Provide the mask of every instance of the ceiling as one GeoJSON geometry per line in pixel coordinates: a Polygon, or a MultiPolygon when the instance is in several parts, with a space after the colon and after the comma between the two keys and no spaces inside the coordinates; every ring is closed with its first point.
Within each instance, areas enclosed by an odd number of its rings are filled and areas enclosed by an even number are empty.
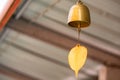
{"type": "MultiPolygon", "coordinates": [[[[81,35],[81,40],[88,43],[103,49],[114,53],[115,54],[120,56],[119,51],[120,53],[120,26],[119,28],[120,22],[120,17],[119,12],[120,4],[113,0],[95,1],[97,0],[88,1],[90,0],[84,0],[85,4],[89,7],[91,15],[91,24],[89,28],[86,28],[82,30],[81,35]]],[[[68,27],[67,24],[67,20],[68,12],[70,8],[76,1],[74,0],[49,0],[51,1],[45,0],[36,0],[30,2],[28,7],[25,10],[22,15],[23,17],[28,19],[32,21],[30,22],[35,22],[39,24],[45,25],[48,28],[56,31],[66,35],[72,37],[76,38],[76,32],[75,30],[68,27]],[[66,6],[61,6],[64,5],[66,6]]]]}
{"type": "MultiPolygon", "coordinates": [[[[7,37],[5,38],[4,39],[0,47],[1,52],[0,61],[1,64],[8,67],[13,69],[17,71],[28,75],[38,79],[39,80],[69,80],[69,78],[74,78],[70,80],[75,80],[73,71],[69,68],[67,59],[68,51],[59,47],[55,46],[40,40],[34,39],[21,33],[15,31],[10,29],[7,29],[7,32],[5,33],[7,37]]],[[[99,67],[102,65],[90,59],[88,59],[85,66],[81,71],[79,74],[80,79],[86,80],[88,79],[90,80],[97,76],[99,67]]]]}
{"type": "MultiPolygon", "coordinates": [[[[6,29],[0,41],[0,64],[7,67],[12,70],[22,74],[24,74],[31,77],[36,79],[37,80],[75,80],[74,73],[69,67],[67,60],[67,56],[69,51],[67,50],[52,44],[48,43],[45,41],[36,39],[27,35],[9,28],[6,28],[6,29]]],[[[120,4],[119,0],[98,0],[100,1],[92,0],[93,1],[87,0],[83,0],[84,3],[89,7],[92,21],[90,27],[83,29],[82,30],[80,40],[81,38],[81,41],[93,46],[97,47],[103,50],[110,52],[109,54],[120,56],[120,13],[119,15],[120,9],[120,4]]],[[[77,34],[76,30],[71,28],[67,26],[67,20],[68,12],[70,8],[73,4],[75,4],[76,0],[29,0],[27,1],[23,0],[23,4],[21,6],[17,11],[15,15],[16,20],[19,20],[21,17],[26,19],[30,22],[27,24],[36,23],[42,25],[47,28],[51,30],[55,31],[66,36],[71,37],[75,39],[77,39],[77,34]]],[[[99,70],[102,65],[102,64],[89,58],[88,58],[86,63],[85,65],[79,73],[79,79],[82,80],[97,80],[96,77],[98,76],[99,70]]],[[[9,77],[2,75],[0,75],[0,79],[7,80],[16,80],[9,77]]]]}

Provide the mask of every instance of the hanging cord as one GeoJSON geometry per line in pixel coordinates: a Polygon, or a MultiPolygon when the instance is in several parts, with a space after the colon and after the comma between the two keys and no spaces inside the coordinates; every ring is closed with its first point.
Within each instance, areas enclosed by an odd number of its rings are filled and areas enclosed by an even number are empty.
{"type": "Polygon", "coordinates": [[[76,1],[79,3],[82,1],[80,0],[76,1]]]}
{"type": "Polygon", "coordinates": [[[82,2],[83,1],[79,0],[77,2],[77,4],[82,4],[82,2]]]}
{"type": "Polygon", "coordinates": [[[80,40],[80,36],[81,28],[81,24],[82,23],[78,24],[78,29],[77,27],[78,35],[78,44],[80,40]]]}
{"type": "MultiPolygon", "coordinates": [[[[78,26],[77,30],[78,34],[78,45],[80,41],[80,37],[81,27],[81,23],[79,23],[78,26]]],[[[78,0],[77,3],[80,3],[81,1],[82,0],[78,0]]]]}

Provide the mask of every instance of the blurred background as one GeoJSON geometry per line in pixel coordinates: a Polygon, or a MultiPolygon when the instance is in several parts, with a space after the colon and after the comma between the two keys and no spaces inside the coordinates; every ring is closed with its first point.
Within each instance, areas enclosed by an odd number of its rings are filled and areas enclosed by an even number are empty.
{"type": "MultiPolygon", "coordinates": [[[[67,58],[68,56],[69,50],[76,45],[77,41],[77,32],[74,28],[68,27],[67,22],[68,13],[71,6],[75,4],[77,0],[21,0],[21,2],[19,6],[14,13],[0,33],[0,80],[76,80],[74,73],[70,68],[68,62],[67,58]]],[[[87,5],[90,11],[91,17],[91,23],[90,27],[82,29],[80,36],[80,43],[88,48],[88,56],[87,61],[82,69],[79,71],[78,80],[120,80],[120,1],[118,0],[81,0],[83,1],[85,5],[87,5]]],[[[0,0],[1,4],[4,0],[0,0]]],[[[13,1],[15,0],[10,0],[13,1]]]]}

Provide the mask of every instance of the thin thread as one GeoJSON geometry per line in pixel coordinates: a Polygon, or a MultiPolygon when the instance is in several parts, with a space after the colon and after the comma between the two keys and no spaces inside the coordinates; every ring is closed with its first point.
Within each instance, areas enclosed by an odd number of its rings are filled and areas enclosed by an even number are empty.
{"type": "Polygon", "coordinates": [[[80,40],[80,36],[81,28],[81,24],[82,23],[78,24],[78,29],[77,27],[78,35],[78,44],[80,40]]]}
{"type": "Polygon", "coordinates": [[[76,1],[79,2],[81,2],[81,0],[76,1]]]}

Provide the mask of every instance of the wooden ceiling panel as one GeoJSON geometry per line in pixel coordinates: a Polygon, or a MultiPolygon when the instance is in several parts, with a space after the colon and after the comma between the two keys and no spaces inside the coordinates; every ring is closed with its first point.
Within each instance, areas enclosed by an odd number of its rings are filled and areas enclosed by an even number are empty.
{"type": "MultiPolygon", "coordinates": [[[[33,77],[34,78],[36,78],[44,80],[48,79],[51,80],[60,80],[68,77],[74,75],[72,69],[71,71],[67,63],[67,51],[63,49],[56,46],[54,46],[50,44],[48,44],[40,40],[34,39],[18,32],[11,30],[10,31],[4,41],[0,47],[1,54],[0,59],[0,63],[3,65],[13,69],[19,72],[33,77]]],[[[91,76],[93,76],[97,76],[97,70],[93,70],[94,69],[96,68],[92,68],[99,65],[99,64],[88,59],[87,63],[83,70],[80,72],[79,77],[82,79],[87,78],[93,78],[91,76]],[[88,72],[88,73],[84,73],[84,69],[87,72],[86,67],[88,70],[88,71],[92,69],[92,72],[96,74],[92,74],[88,72]],[[90,74],[92,75],[90,76],[90,74]],[[83,75],[85,76],[82,76],[83,75]]]]}
{"type": "MultiPolygon", "coordinates": [[[[7,29],[10,31],[5,39],[4,43],[2,44],[0,48],[1,52],[0,59],[0,64],[4,65],[17,71],[21,73],[26,74],[33,77],[44,80],[58,80],[65,79],[63,80],[75,79],[70,75],[74,75],[72,71],[69,68],[67,61],[67,55],[68,51],[66,49],[70,48],[71,46],[75,44],[76,37],[76,31],[71,28],[67,26],[67,18],[68,12],[70,8],[75,2],[75,0],[58,0],[58,2],[51,7],[57,0],[33,0],[28,7],[24,12],[22,16],[28,20],[26,23],[24,19],[19,20],[15,22],[13,20],[11,24],[9,24],[9,25],[11,29],[7,29]],[[32,37],[29,37],[21,33],[14,31],[15,30],[16,30],[27,34],[28,35],[32,36],[32,37]],[[36,26],[31,23],[30,20],[31,20],[35,23],[41,25],[36,27],[36,26]],[[50,36],[55,39],[47,39],[51,37],[50,36]],[[40,40],[41,38],[47,42],[40,40]],[[33,39],[33,37],[34,35],[34,38],[38,38],[37,39],[33,39]],[[67,44],[64,40],[68,41],[67,44]],[[29,28],[34,30],[29,30],[29,28]],[[46,36],[43,35],[48,35],[48,37],[46,36]],[[59,38],[60,42],[58,40],[59,38]]],[[[114,1],[110,0],[99,1],[93,0],[92,1],[84,0],[85,4],[89,7],[90,7],[92,23],[90,27],[85,29],[81,33],[81,41],[86,44],[90,44],[88,45],[87,45],[89,52],[89,57],[93,57],[92,58],[101,62],[108,65],[119,65],[120,39],[119,35],[120,33],[119,24],[120,26],[120,18],[119,11],[120,5],[114,1]],[[103,56],[107,56],[104,59],[103,56]],[[96,51],[96,46],[97,48],[98,51],[96,51]],[[91,45],[95,47],[88,46],[91,45]],[[118,56],[117,58],[115,57],[118,56]]],[[[102,65],[90,59],[88,59],[85,66],[81,71],[79,75],[80,78],[84,79],[86,78],[87,80],[94,76],[97,76],[98,67],[102,65]]]]}
{"type": "MultiPolygon", "coordinates": [[[[104,16],[104,12],[101,13],[103,14],[99,14],[95,12],[94,13],[94,9],[91,10],[91,15],[92,23],[91,27],[88,27],[90,28],[83,30],[86,32],[89,34],[90,34],[104,40],[103,42],[105,41],[109,41],[107,42],[115,45],[118,46],[120,46],[119,37],[118,37],[120,33],[119,28],[119,22],[115,21],[114,19],[112,20],[111,18],[107,17],[104,16]],[[106,36],[103,36],[104,35],[106,36]],[[112,36],[113,35],[115,36],[112,36]]],[[[68,2],[68,6],[69,4],[69,2],[71,6],[71,2],[70,2],[66,1],[60,1],[59,3],[55,5],[56,6],[51,9],[49,9],[49,11],[45,13],[43,17],[37,17],[38,14],[39,16],[40,11],[34,11],[33,9],[29,8],[23,16],[26,18],[31,19],[36,18],[34,19],[36,23],[37,20],[37,23],[47,26],[52,29],[51,26],[55,25],[56,26],[65,26],[66,28],[67,24],[66,25],[67,21],[67,13],[65,13],[69,10],[67,10],[68,8],[67,9],[60,6],[60,4],[61,6],[63,2],[65,2],[64,5],[67,5],[67,2],[68,2]],[[62,8],[64,12],[61,12],[61,10],[62,8]],[[44,24],[47,22],[49,24],[44,24]]],[[[42,5],[38,5],[42,7],[48,6],[48,3],[45,4],[47,5],[43,5],[41,2],[42,5]]],[[[59,27],[56,29],[60,28],[62,27],[59,27]]]]}
{"type": "Polygon", "coordinates": [[[104,0],[100,1],[102,0],[98,1],[94,0],[90,1],[89,0],[85,0],[83,1],[93,6],[103,10],[105,12],[107,12],[120,18],[119,11],[120,5],[118,4],[113,1],[109,0],[106,0],[102,1],[104,0]]]}

